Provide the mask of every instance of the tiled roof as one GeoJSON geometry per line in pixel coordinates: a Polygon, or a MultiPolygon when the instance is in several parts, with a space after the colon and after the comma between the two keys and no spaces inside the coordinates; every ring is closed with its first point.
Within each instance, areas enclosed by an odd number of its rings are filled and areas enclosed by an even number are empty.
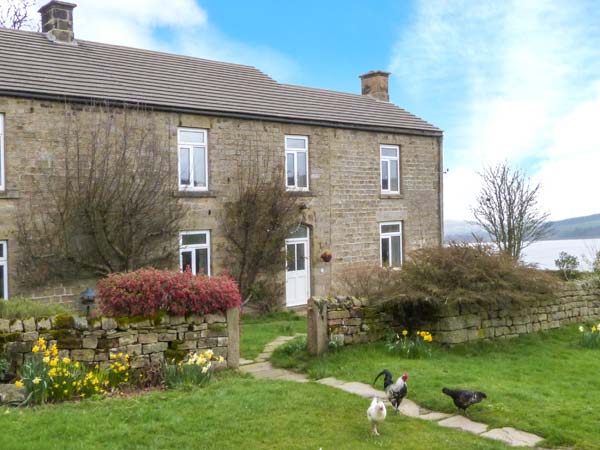
{"type": "Polygon", "coordinates": [[[441,134],[441,130],[391,103],[379,101],[371,97],[278,83],[254,67],[81,40],[74,45],[51,42],[43,33],[19,31],[0,28],[0,92],[7,94],[80,99],[93,99],[139,103],[161,108],[227,115],[244,116],[284,121],[370,129],[415,131],[430,134],[441,134]]]}

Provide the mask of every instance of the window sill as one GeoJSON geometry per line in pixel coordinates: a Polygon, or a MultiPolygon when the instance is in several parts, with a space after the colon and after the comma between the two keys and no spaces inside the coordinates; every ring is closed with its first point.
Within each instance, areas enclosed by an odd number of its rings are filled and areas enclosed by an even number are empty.
{"type": "Polygon", "coordinates": [[[402,193],[380,193],[380,199],[402,199],[404,198],[404,194],[402,193]]]}
{"type": "Polygon", "coordinates": [[[179,190],[173,192],[173,196],[177,198],[217,198],[216,194],[212,191],[179,191],[179,190]]]}
{"type": "Polygon", "coordinates": [[[315,195],[313,192],[306,190],[308,191],[294,190],[288,190],[286,191],[290,196],[297,197],[315,197],[315,195]]]}
{"type": "Polygon", "coordinates": [[[19,199],[20,197],[19,193],[16,191],[0,190],[0,199],[19,199]]]}

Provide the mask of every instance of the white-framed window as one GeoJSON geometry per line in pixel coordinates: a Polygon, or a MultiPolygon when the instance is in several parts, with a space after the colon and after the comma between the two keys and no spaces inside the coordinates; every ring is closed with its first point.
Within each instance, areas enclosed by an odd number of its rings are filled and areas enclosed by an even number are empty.
{"type": "Polygon", "coordinates": [[[5,169],[4,146],[4,114],[0,113],[0,191],[5,191],[5,169]]]}
{"type": "Polygon", "coordinates": [[[308,175],[308,137],[304,136],[293,136],[289,135],[285,137],[285,157],[286,189],[291,190],[307,191],[309,188],[308,175]]]}
{"type": "Polygon", "coordinates": [[[389,222],[387,223],[380,223],[380,259],[382,267],[400,267],[402,264],[403,253],[402,234],[402,222],[389,222]]]}
{"type": "Polygon", "coordinates": [[[189,231],[180,233],[180,267],[183,272],[189,266],[193,274],[200,274],[202,273],[211,276],[210,231],[189,231]]]}
{"type": "Polygon", "coordinates": [[[0,300],[4,299],[4,300],[8,299],[8,255],[7,253],[8,249],[6,241],[0,241],[0,300]]]}
{"type": "Polygon", "coordinates": [[[400,193],[400,175],[399,170],[400,150],[398,145],[380,145],[380,155],[381,177],[381,193],[400,193]]]}
{"type": "Polygon", "coordinates": [[[179,190],[184,191],[203,191],[208,190],[207,130],[202,129],[184,128],[178,128],[178,162],[179,190]]]}

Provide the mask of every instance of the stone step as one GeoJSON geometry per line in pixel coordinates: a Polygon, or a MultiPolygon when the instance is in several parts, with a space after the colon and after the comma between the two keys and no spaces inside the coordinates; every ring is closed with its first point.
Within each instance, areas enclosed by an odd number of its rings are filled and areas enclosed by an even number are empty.
{"type": "Polygon", "coordinates": [[[438,422],[439,425],[444,427],[458,429],[476,434],[480,434],[486,431],[488,427],[486,424],[482,423],[475,422],[465,417],[461,416],[452,416],[448,418],[438,422]]]}
{"type": "Polygon", "coordinates": [[[544,439],[534,434],[518,430],[511,427],[503,427],[505,428],[492,429],[480,435],[482,436],[497,440],[502,441],[512,446],[519,446],[534,447],[544,439]]]}

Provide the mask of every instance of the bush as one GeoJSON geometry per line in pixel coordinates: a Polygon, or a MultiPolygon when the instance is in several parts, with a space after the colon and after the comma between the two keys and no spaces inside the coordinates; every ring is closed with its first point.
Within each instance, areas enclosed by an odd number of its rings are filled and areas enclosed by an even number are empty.
{"type": "Polygon", "coordinates": [[[348,295],[360,298],[372,299],[380,299],[393,285],[399,276],[399,271],[374,265],[353,265],[342,270],[339,277],[340,281],[340,285],[338,289],[342,295],[348,295]]]}
{"type": "Polygon", "coordinates": [[[202,275],[196,276],[189,271],[181,272],[151,269],[142,269],[134,272],[112,274],[98,283],[98,301],[101,312],[107,316],[138,316],[149,317],[163,311],[171,315],[202,314],[212,313],[240,306],[241,302],[240,294],[235,282],[227,276],[218,276],[210,277],[202,275]]]}
{"type": "Polygon", "coordinates": [[[555,260],[555,265],[561,272],[565,280],[570,279],[579,266],[579,262],[577,257],[569,254],[567,252],[562,251],[559,255],[558,259],[555,260]]]}
{"type": "Polygon", "coordinates": [[[61,314],[67,313],[68,309],[64,306],[59,304],[49,304],[25,298],[15,298],[5,301],[0,301],[0,318],[7,319],[26,319],[32,317],[49,317],[61,314]]]}
{"type": "Polygon", "coordinates": [[[474,303],[482,305],[491,304],[508,305],[512,303],[528,303],[553,295],[557,280],[555,276],[523,264],[504,254],[495,252],[490,246],[461,243],[453,243],[444,247],[425,248],[414,251],[405,262],[397,277],[383,295],[382,303],[395,317],[397,321],[410,329],[418,329],[422,327],[422,322],[430,318],[444,304],[463,304],[474,303]]]}

